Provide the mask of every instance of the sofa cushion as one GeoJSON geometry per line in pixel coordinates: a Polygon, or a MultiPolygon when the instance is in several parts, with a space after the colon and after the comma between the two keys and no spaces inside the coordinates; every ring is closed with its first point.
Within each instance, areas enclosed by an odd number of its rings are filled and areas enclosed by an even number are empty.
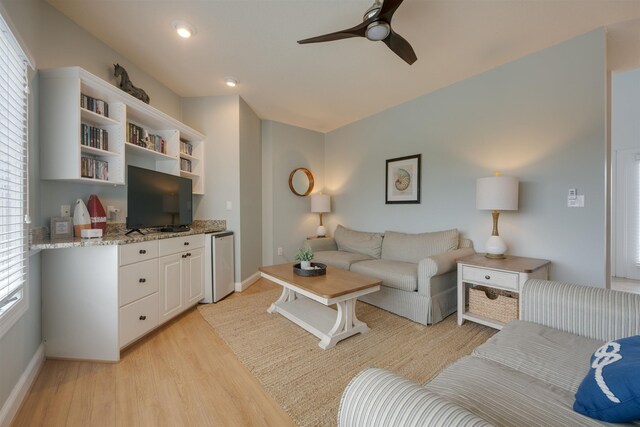
{"type": "Polygon", "coordinates": [[[417,290],[417,264],[396,261],[380,260],[370,260],[357,262],[351,265],[351,271],[369,276],[375,277],[383,281],[383,285],[389,287],[411,292],[417,290]]]}
{"type": "Polygon", "coordinates": [[[382,242],[383,238],[381,233],[364,232],[352,230],[339,225],[338,225],[334,233],[334,238],[337,244],[338,250],[363,254],[375,258],[380,258],[382,242]]]}
{"type": "Polygon", "coordinates": [[[390,231],[386,231],[383,239],[381,259],[417,263],[422,259],[438,254],[457,249],[459,242],[459,234],[457,229],[429,233],[411,234],[401,233],[390,231]]]}
{"type": "Polygon", "coordinates": [[[574,405],[575,411],[590,417],[610,422],[624,422],[640,420],[640,336],[633,336],[605,343],[593,354],[590,361],[590,370],[579,387],[574,405]]]}
{"type": "Polygon", "coordinates": [[[553,385],[561,388],[571,393],[575,393],[589,369],[589,361],[592,354],[603,342],[582,337],[546,327],[535,323],[517,320],[509,323],[498,333],[474,350],[473,355],[499,363],[553,385]]]}
{"type": "Polygon", "coordinates": [[[319,251],[314,254],[313,262],[318,262],[326,264],[330,266],[346,270],[349,270],[351,265],[355,262],[366,260],[374,260],[370,256],[357,253],[341,251],[319,251]]]}
{"type": "MultiPolygon", "coordinates": [[[[494,425],[504,427],[572,426],[578,427],[610,425],[584,416],[572,410],[574,394],[566,390],[549,384],[495,362],[472,356],[466,356],[444,370],[424,388],[466,409],[494,425]]],[[[548,363],[554,363],[550,358],[548,363]]]]}

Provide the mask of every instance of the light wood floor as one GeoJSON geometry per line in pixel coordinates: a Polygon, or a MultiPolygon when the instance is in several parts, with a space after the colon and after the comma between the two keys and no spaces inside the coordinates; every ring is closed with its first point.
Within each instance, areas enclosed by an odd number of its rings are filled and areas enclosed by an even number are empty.
{"type": "MultiPolygon", "coordinates": [[[[254,376],[236,358],[230,349],[204,320],[196,309],[192,309],[124,351],[120,362],[116,364],[47,360],[42,370],[14,420],[13,426],[249,426],[294,426],[293,421],[264,390],[254,376]]],[[[261,278],[260,281],[241,294],[234,294],[229,298],[240,298],[244,295],[280,287],[261,278]]]]}

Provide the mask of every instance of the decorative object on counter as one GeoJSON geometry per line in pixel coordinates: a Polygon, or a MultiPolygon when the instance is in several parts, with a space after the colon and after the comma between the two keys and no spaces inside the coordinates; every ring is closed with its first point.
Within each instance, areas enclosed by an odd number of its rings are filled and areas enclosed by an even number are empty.
{"type": "Polygon", "coordinates": [[[498,230],[498,225],[499,211],[504,210],[518,210],[518,194],[519,182],[517,178],[506,176],[501,176],[497,171],[495,176],[477,179],[476,192],[476,208],[479,210],[492,210],[493,222],[493,228],[492,233],[485,245],[486,258],[504,259],[507,247],[505,242],[500,238],[498,230]]]}
{"type": "Polygon", "coordinates": [[[314,255],[310,248],[299,248],[297,253],[295,256],[295,261],[300,261],[301,263],[300,264],[302,269],[310,269],[311,265],[310,261],[313,259],[314,255]]]}
{"type": "MultiPolygon", "coordinates": [[[[73,216],[73,227],[75,236],[80,237],[82,229],[91,229],[91,222],[89,213],[86,206],[82,200],[83,199],[77,199],[75,204],[73,216]]],[[[53,236],[53,230],[52,233],[53,236]]]]}
{"type": "Polygon", "coordinates": [[[86,239],[96,238],[100,238],[104,235],[102,229],[98,228],[93,228],[91,229],[82,229],[81,232],[81,238],[86,239]]]}
{"type": "Polygon", "coordinates": [[[106,213],[103,206],[96,194],[91,194],[88,200],[87,206],[90,217],[91,229],[99,229],[102,231],[101,235],[106,233],[106,213]]]}
{"type": "Polygon", "coordinates": [[[295,195],[300,196],[306,196],[310,194],[314,187],[314,178],[311,172],[306,168],[297,168],[292,171],[289,177],[289,185],[290,189],[295,195]]]}
{"type": "Polygon", "coordinates": [[[50,236],[51,240],[65,238],[69,238],[73,237],[74,228],[74,224],[72,218],[68,217],[52,217],[50,224],[50,236]]]}
{"type": "Polygon", "coordinates": [[[114,64],[114,74],[115,78],[120,77],[120,82],[118,87],[125,92],[146,103],[149,104],[150,100],[149,96],[144,90],[133,85],[130,79],[126,70],[119,64],[114,64]]]}
{"type": "Polygon", "coordinates": [[[326,274],[326,265],[322,263],[310,263],[310,266],[307,268],[302,267],[302,263],[294,264],[293,268],[294,274],[307,277],[312,277],[321,276],[326,274]]]}
{"type": "Polygon", "coordinates": [[[385,204],[419,204],[421,195],[421,154],[390,159],[386,160],[385,200],[385,204]]]}
{"type": "Polygon", "coordinates": [[[319,213],[320,220],[320,224],[316,230],[316,234],[318,237],[322,237],[326,236],[326,229],[323,225],[323,218],[322,214],[327,213],[331,211],[330,200],[330,196],[322,193],[318,193],[311,196],[311,211],[314,213],[319,213]]]}

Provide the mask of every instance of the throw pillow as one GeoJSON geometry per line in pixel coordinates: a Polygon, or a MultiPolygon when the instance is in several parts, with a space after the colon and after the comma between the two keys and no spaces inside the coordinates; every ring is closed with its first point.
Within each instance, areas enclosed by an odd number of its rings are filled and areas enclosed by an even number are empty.
{"type": "Polygon", "coordinates": [[[338,225],[334,233],[334,238],[337,244],[338,250],[362,254],[370,256],[374,258],[380,258],[381,248],[383,239],[382,234],[378,233],[355,231],[338,225]]]}
{"type": "Polygon", "coordinates": [[[576,400],[573,407],[575,411],[592,418],[608,422],[629,422],[640,419],[640,336],[634,336],[605,343],[591,356],[591,367],[587,375],[579,387],[576,396],[576,400]]]}

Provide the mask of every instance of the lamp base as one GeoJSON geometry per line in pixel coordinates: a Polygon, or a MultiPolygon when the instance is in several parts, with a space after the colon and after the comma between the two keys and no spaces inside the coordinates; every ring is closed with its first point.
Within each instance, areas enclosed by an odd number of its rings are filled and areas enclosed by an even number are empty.
{"type": "Polygon", "coordinates": [[[493,259],[504,259],[507,247],[504,241],[500,237],[496,235],[490,236],[485,245],[485,250],[486,252],[485,257],[493,259]]]}
{"type": "Polygon", "coordinates": [[[321,226],[318,227],[316,231],[316,236],[319,237],[325,237],[326,235],[326,231],[325,227],[321,225],[321,226]]]}

